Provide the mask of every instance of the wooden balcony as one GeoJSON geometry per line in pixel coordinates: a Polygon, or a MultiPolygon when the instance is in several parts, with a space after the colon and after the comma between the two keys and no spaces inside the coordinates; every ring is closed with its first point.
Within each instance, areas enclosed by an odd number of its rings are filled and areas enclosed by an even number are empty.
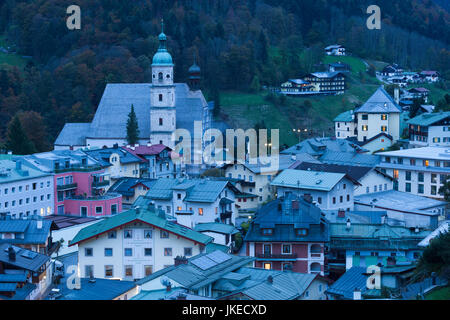
{"type": "Polygon", "coordinates": [[[288,254],[282,254],[264,253],[259,253],[261,254],[256,254],[256,258],[259,259],[264,259],[271,260],[269,259],[286,260],[295,260],[297,259],[297,255],[296,253],[288,254]]]}

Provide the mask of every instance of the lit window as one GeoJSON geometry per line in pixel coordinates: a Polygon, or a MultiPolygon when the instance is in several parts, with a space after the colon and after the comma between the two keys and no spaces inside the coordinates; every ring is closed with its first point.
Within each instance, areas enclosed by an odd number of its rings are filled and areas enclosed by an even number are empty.
{"type": "Polygon", "coordinates": [[[264,269],[269,270],[271,270],[271,263],[264,263],[264,269]]]}

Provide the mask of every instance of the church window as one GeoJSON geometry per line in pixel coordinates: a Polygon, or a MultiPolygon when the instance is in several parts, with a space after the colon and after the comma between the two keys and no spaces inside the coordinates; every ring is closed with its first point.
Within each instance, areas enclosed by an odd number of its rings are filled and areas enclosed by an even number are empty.
{"type": "Polygon", "coordinates": [[[162,101],[163,99],[163,95],[161,94],[159,94],[159,101],[162,101]]]}
{"type": "Polygon", "coordinates": [[[168,79],[170,79],[170,74],[167,74],[166,77],[168,79]]]}
{"type": "Polygon", "coordinates": [[[163,73],[161,72],[159,72],[158,76],[159,80],[162,80],[163,78],[163,73]]]}
{"type": "Polygon", "coordinates": [[[159,118],[159,125],[162,126],[163,124],[163,119],[161,118],[159,118]]]}

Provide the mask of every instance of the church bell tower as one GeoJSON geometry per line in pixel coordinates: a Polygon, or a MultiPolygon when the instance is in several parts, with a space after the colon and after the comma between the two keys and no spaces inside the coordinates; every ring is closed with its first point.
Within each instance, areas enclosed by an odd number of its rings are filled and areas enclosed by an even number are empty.
{"type": "Polygon", "coordinates": [[[171,137],[176,128],[175,86],[173,80],[173,68],[174,66],[172,58],[166,47],[167,38],[164,32],[164,23],[161,21],[161,32],[159,36],[159,48],[153,57],[152,66],[152,83],[151,90],[150,127],[150,140],[151,144],[163,144],[173,149],[175,143],[171,137]]]}

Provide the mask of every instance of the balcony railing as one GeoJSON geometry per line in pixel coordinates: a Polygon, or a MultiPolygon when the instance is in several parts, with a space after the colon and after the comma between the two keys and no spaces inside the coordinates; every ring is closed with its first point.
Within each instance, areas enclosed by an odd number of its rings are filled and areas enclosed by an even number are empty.
{"type": "Polygon", "coordinates": [[[261,254],[256,254],[256,258],[261,259],[281,259],[292,260],[297,259],[297,255],[296,253],[288,254],[281,254],[263,253],[259,253],[261,254]]]}
{"type": "Polygon", "coordinates": [[[77,188],[77,183],[69,183],[71,184],[57,185],[57,190],[60,191],[72,190],[77,188]]]}
{"type": "Polygon", "coordinates": [[[101,181],[96,181],[92,182],[92,188],[102,188],[109,185],[110,181],[108,180],[105,180],[101,181]]]}

